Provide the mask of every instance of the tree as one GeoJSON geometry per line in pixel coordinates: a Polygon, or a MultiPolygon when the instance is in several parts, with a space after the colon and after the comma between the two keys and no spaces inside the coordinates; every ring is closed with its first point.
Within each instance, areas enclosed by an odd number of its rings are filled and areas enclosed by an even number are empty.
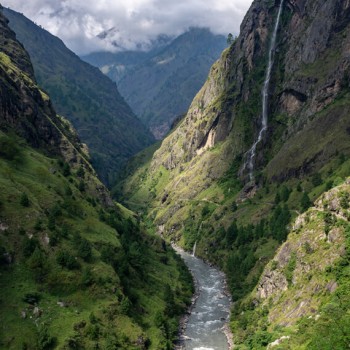
{"type": "Polygon", "coordinates": [[[30,205],[29,199],[26,193],[24,192],[23,192],[20,199],[20,204],[24,207],[29,207],[29,203],[30,205]]]}
{"type": "Polygon", "coordinates": [[[0,139],[0,157],[2,157],[8,160],[20,160],[22,153],[22,152],[15,139],[7,136],[1,136],[0,139]]]}
{"type": "Polygon", "coordinates": [[[231,44],[235,41],[234,40],[232,33],[229,33],[227,39],[227,44],[229,45],[233,45],[231,44]]]}
{"type": "Polygon", "coordinates": [[[85,172],[83,167],[81,166],[80,166],[77,171],[76,173],[78,177],[82,178],[83,177],[84,177],[85,172]]]}
{"type": "Polygon", "coordinates": [[[38,330],[38,349],[43,350],[45,350],[53,348],[56,342],[56,339],[50,335],[47,326],[44,324],[40,326],[38,330]]]}
{"type": "Polygon", "coordinates": [[[39,282],[43,281],[43,280],[46,275],[48,271],[48,262],[47,258],[44,254],[40,249],[39,247],[36,247],[33,253],[29,259],[28,261],[28,265],[34,273],[35,279],[39,282]]]}
{"type": "Polygon", "coordinates": [[[164,292],[164,299],[166,302],[166,306],[164,311],[165,313],[168,317],[172,317],[175,315],[176,311],[176,306],[174,293],[171,288],[169,284],[166,284],[164,292]]]}
{"type": "Polygon", "coordinates": [[[81,240],[77,247],[78,256],[82,258],[82,259],[86,261],[90,261],[92,257],[92,249],[90,243],[86,239],[82,238],[81,239],[81,240]]]}
{"type": "Polygon", "coordinates": [[[57,254],[56,258],[56,262],[63,267],[64,267],[70,270],[77,269],[81,266],[79,264],[76,260],[69,252],[65,251],[59,251],[57,254]]]}
{"type": "Polygon", "coordinates": [[[281,199],[280,193],[278,191],[275,196],[274,202],[276,205],[280,203],[281,199]]]}
{"type": "Polygon", "coordinates": [[[63,168],[63,176],[67,177],[71,174],[70,169],[70,167],[68,163],[64,163],[63,168]]]}
{"type": "Polygon", "coordinates": [[[302,197],[301,200],[301,207],[302,211],[306,211],[311,205],[312,203],[307,193],[305,192],[304,192],[302,197]]]}
{"type": "Polygon", "coordinates": [[[84,192],[85,190],[85,185],[83,181],[81,179],[78,185],[78,187],[79,191],[84,192]]]}
{"type": "Polygon", "coordinates": [[[236,239],[238,235],[238,230],[237,226],[236,221],[233,221],[233,222],[229,227],[227,230],[226,235],[226,241],[228,246],[231,246],[234,242],[236,239]]]}
{"type": "Polygon", "coordinates": [[[280,193],[281,200],[284,202],[287,202],[289,198],[291,192],[284,184],[281,188],[280,193]]]}
{"type": "Polygon", "coordinates": [[[312,184],[316,187],[322,184],[323,181],[321,175],[319,173],[315,173],[312,178],[312,184]]]}

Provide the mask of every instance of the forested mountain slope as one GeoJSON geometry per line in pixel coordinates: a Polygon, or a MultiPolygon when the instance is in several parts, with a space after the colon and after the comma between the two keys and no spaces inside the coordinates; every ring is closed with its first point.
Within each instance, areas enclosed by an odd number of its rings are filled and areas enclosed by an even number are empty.
{"type": "Polygon", "coordinates": [[[1,316],[0,349],[90,349],[94,348],[115,349],[153,349],[170,347],[173,339],[177,334],[177,321],[190,299],[192,291],[191,277],[182,262],[168,246],[157,237],[147,235],[135,214],[120,205],[113,202],[106,188],[99,180],[89,161],[89,157],[71,125],[67,120],[56,114],[49,97],[37,84],[29,56],[8,26],[6,19],[0,11],[0,256],[0,312],[1,316]]]}
{"type": "Polygon", "coordinates": [[[116,85],[96,68],[83,61],[66,47],[61,40],[41,28],[20,14],[8,9],[4,9],[6,15],[10,20],[9,25],[16,32],[17,36],[31,56],[37,81],[50,95],[57,112],[65,116],[74,126],[83,142],[87,144],[90,151],[92,163],[105,184],[110,184],[113,180],[125,161],[137,152],[152,143],[153,137],[143,124],[138,120],[119,93],[116,85]]]}
{"type": "Polygon", "coordinates": [[[186,113],[193,98],[207,77],[209,69],[227,45],[225,36],[215,35],[205,28],[190,28],[189,30],[165,45],[161,48],[157,47],[149,52],[122,52],[114,54],[95,53],[83,58],[89,62],[97,66],[116,82],[121,93],[137,115],[150,129],[157,139],[162,139],[169,130],[174,120],[180,115],[186,113]]]}

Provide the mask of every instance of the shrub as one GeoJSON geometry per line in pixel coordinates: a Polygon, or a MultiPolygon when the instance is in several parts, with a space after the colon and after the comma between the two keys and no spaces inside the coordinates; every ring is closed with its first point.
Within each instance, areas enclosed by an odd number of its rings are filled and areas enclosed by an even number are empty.
{"type": "Polygon", "coordinates": [[[80,166],[77,171],[76,174],[77,176],[81,178],[84,177],[85,171],[84,173],[84,168],[81,166],[80,166]]]}
{"type": "Polygon", "coordinates": [[[65,224],[64,223],[61,227],[61,235],[63,238],[67,238],[69,234],[69,227],[65,224]]]}
{"type": "Polygon", "coordinates": [[[289,285],[293,284],[292,283],[293,276],[296,265],[297,259],[296,254],[293,252],[285,268],[285,276],[289,285]]]}
{"type": "Polygon", "coordinates": [[[128,296],[124,297],[120,303],[120,312],[123,314],[127,315],[130,311],[131,307],[131,303],[128,297],[126,297],[128,296]]]}
{"type": "Polygon", "coordinates": [[[29,207],[30,204],[29,199],[26,193],[24,192],[23,192],[20,199],[20,204],[24,207],[29,207]]]}
{"type": "Polygon", "coordinates": [[[80,192],[84,192],[85,190],[85,184],[82,179],[81,181],[80,179],[79,185],[78,183],[78,188],[80,192]]]}
{"type": "Polygon", "coordinates": [[[24,257],[30,257],[38,246],[39,246],[39,242],[38,240],[34,238],[30,239],[27,237],[25,237],[22,246],[22,252],[24,257]]]}
{"type": "Polygon", "coordinates": [[[313,186],[317,187],[318,186],[322,184],[323,182],[321,175],[319,173],[315,173],[313,176],[311,181],[312,181],[313,186]]]}
{"type": "Polygon", "coordinates": [[[46,325],[43,325],[39,327],[38,332],[38,348],[39,350],[43,350],[52,349],[55,345],[56,341],[54,337],[53,337],[49,334],[48,329],[46,325]]]}
{"type": "Polygon", "coordinates": [[[77,255],[86,261],[90,261],[92,257],[92,249],[90,244],[89,241],[82,237],[78,234],[75,234],[73,238],[73,240],[74,246],[77,251],[77,255]]]}
{"type": "Polygon", "coordinates": [[[33,305],[37,304],[40,300],[41,298],[40,294],[36,292],[31,292],[33,293],[26,293],[22,299],[22,301],[27,303],[33,305]]]}
{"type": "Polygon", "coordinates": [[[81,266],[79,264],[76,260],[69,252],[65,251],[59,251],[57,254],[56,259],[57,263],[63,267],[64,267],[70,270],[77,269],[81,266]]]}
{"type": "Polygon", "coordinates": [[[37,282],[41,282],[47,274],[48,270],[48,260],[46,255],[41,251],[39,247],[36,247],[33,253],[30,257],[28,261],[28,266],[30,267],[34,274],[34,276],[37,282]]]}
{"type": "Polygon", "coordinates": [[[81,277],[81,284],[86,287],[92,285],[94,281],[93,275],[91,269],[87,267],[85,269],[84,267],[81,277]]]}
{"type": "Polygon", "coordinates": [[[203,208],[202,207],[202,211],[201,214],[203,218],[204,218],[210,215],[211,213],[211,212],[210,208],[208,204],[205,204],[203,208]]]}
{"type": "Polygon", "coordinates": [[[64,163],[62,172],[63,176],[68,177],[70,174],[71,176],[70,167],[68,163],[64,163]]]}
{"type": "Polygon", "coordinates": [[[2,157],[8,160],[20,160],[22,153],[22,152],[15,139],[7,136],[0,136],[0,157],[2,157]]]}
{"type": "Polygon", "coordinates": [[[330,180],[328,182],[327,180],[325,187],[325,191],[326,191],[330,190],[333,186],[333,182],[334,181],[330,180]]]}
{"type": "Polygon", "coordinates": [[[71,196],[73,193],[70,187],[68,185],[65,190],[65,194],[68,196],[71,196]]]}
{"type": "Polygon", "coordinates": [[[34,228],[36,231],[40,231],[42,228],[42,221],[38,218],[34,226],[34,228]]]}
{"type": "Polygon", "coordinates": [[[280,191],[280,195],[281,199],[283,202],[287,202],[289,198],[291,191],[288,187],[284,186],[282,186],[280,191]]]}
{"type": "Polygon", "coordinates": [[[50,233],[49,238],[49,243],[51,247],[56,246],[60,239],[60,237],[59,232],[55,231],[54,231],[50,233]]]}
{"type": "Polygon", "coordinates": [[[86,261],[90,261],[92,257],[92,251],[90,243],[85,239],[82,239],[77,249],[78,251],[78,256],[85,260],[86,261]]]}
{"type": "Polygon", "coordinates": [[[348,209],[349,207],[349,202],[350,198],[349,193],[345,192],[343,193],[341,193],[340,202],[340,206],[341,204],[342,209],[348,209]]]}
{"type": "Polygon", "coordinates": [[[307,193],[305,192],[304,192],[300,203],[302,211],[306,211],[312,204],[312,203],[307,193]]]}
{"type": "Polygon", "coordinates": [[[48,218],[48,224],[47,226],[49,230],[53,231],[55,228],[55,217],[50,214],[48,218]]]}

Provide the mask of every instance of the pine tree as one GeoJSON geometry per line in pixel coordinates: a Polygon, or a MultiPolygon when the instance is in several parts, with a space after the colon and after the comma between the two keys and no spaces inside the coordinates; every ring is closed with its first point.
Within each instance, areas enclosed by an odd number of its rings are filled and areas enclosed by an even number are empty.
{"type": "Polygon", "coordinates": [[[23,207],[29,207],[30,204],[29,199],[26,193],[24,191],[21,196],[20,203],[23,207]]]}
{"type": "Polygon", "coordinates": [[[312,203],[307,193],[305,192],[304,192],[302,197],[301,200],[301,209],[302,211],[306,211],[311,205],[312,203]]]}

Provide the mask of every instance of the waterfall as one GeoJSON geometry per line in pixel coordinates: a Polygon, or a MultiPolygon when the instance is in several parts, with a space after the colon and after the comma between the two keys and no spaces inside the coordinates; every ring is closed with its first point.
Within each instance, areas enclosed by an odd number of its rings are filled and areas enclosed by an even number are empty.
{"type": "MultiPolygon", "coordinates": [[[[197,239],[194,244],[192,252],[192,256],[195,256],[196,251],[197,239]]],[[[203,222],[202,220],[198,229],[197,236],[198,237],[202,227],[203,222]]]]}
{"type": "Polygon", "coordinates": [[[247,153],[247,160],[245,164],[243,169],[248,168],[249,172],[249,175],[251,182],[254,178],[253,174],[254,166],[254,161],[256,154],[256,148],[262,139],[263,135],[267,128],[268,122],[268,97],[271,73],[274,61],[274,56],[276,41],[277,33],[281,15],[283,6],[283,0],[281,1],[271,40],[269,49],[268,60],[268,64],[265,78],[262,90],[262,107],[261,128],[258,135],[257,139],[247,153]]]}
{"type": "Polygon", "coordinates": [[[193,247],[192,256],[195,256],[197,242],[196,240],[193,247]]]}

